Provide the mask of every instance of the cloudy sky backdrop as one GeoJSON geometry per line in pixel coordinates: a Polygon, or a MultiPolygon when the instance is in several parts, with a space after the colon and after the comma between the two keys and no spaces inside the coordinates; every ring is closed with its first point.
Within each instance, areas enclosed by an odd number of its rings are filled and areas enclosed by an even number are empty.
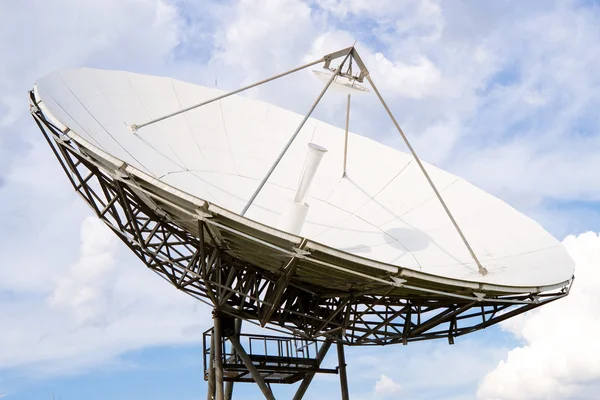
{"type": "MultiPolygon", "coordinates": [[[[40,77],[56,69],[86,66],[164,75],[223,89],[234,89],[358,41],[357,48],[422,158],[470,180],[538,221],[565,244],[577,264],[576,280],[570,297],[494,328],[458,339],[454,346],[432,342],[382,348],[354,348],[347,354],[352,399],[596,399],[600,389],[600,319],[597,307],[600,301],[600,178],[600,112],[600,5],[594,1],[554,0],[509,1],[361,0],[336,1],[264,0],[220,1],[196,0],[0,0],[0,353],[0,399],[40,399],[199,399],[205,396],[199,340],[211,322],[208,308],[178,292],[145,269],[76,197],[28,113],[27,92],[40,77]]],[[[320,89],[307,72],[245,94],[303,113],[320,89]]],[[[401,141],[371,97],[356,97],[352,117],[352,130],[401,149],[401,141]]],[[[344,96],[328,95],[316,116],[341,127],[344,120],[344,96]]],[[[334,398],[339,396],[335,377],[317,378],[307,398],[334,398]]],[[[235,392],[247,399],[260,399],[260,392],[252,385],[238,385],[235,392]]],[[[292,389],[277,387],[275,393],[288,398],[292,389]]]]}

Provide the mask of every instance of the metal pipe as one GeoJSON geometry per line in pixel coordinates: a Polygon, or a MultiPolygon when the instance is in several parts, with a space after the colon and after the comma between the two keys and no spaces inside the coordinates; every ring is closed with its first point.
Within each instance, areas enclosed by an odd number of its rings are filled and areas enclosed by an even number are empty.
{"type": "Polygon", "coordinates": [[[254,364],[248,355],[239,342],[235,335],[229,338],[229,340],[244,364],[252,376],[254,380],[264,395],[267,400],[276,400],[271,390],[267,385],[254,364]]]}
{"type": "Polygon", "coordinates": [[[308,143],[308,151],[305,160],[303,169],[298,184],[297,190],[293,201],[300,204],[305,204],[309,191],[311,185],[322,158],[327,151],[327,149],[314,143],[308,143]]]}
{"type": "Polygon", "coordinates": [[[219,315],[215,314],[213,318],[214,324],[214,328],[215,358],[214,362],[215,366],[215,379],[216,393],[215,400],[224,400],[223,376],[222,353],[222,342],[221,321],[219,315]]]}
{"type": "MultiPolygon", "coordinates": [[[[225,384],[225,400],[232,400],[233,390],[234,386],[234,382],[232,381],[227,381],[225,384]]],[[[235,322],[235,334],[238,338],[241,332],[242,319],[236,317],[235,322]]],[[[232,356],[234,357],[236,356],[236,352],[234,349],[232,352],[232,356]]],[[[241,308],[238,305],[237,309],[241,308]]]]}
{"type": "Polygon", "coordinates": [[[242,211],[240,215],[244,216],[246,212],[262,189],[265,184],[283,157],[293,142],[308,119],[336,77],[340,72],[344,64],[353,52],[353,46],[348,52],[345,57],[327,83],[303,119],[300,124],[279,155],[263,179],[242,211]]]}
{"type": "Polygon", "coordinates": [[[225,384],[224,394],[225,400],[232,400],[233,391],[234,383],[233,381],[226,381],[225,384]]]}
{"type": "Polygon", "coordinates": [[[214,359],[214,349],[215,345],[214,334],[214,329],[211,338],[211,345],[209,355],[209,368],[208,383],[207,400],[214,400],[215,392],[215,382],[214,359]]]}
{"type": "Polygon", "coordinates": [[[481,264],[477,257],[457,223],[438,190],[430,177],[412,146],[390,110],[370,76],[371,75],[366,75],[366,77],[383,106],[402,138],[434,192],[444,209],[475,262],[478,268],[479,273],[484,276],[489,272],[481,264]]]}
{"type": "Polygon", "coordinates": [[[345,177],[347,174],[347,154],[348,142],[349,122],[350,108],[351,94],[348,94],[347,97],[346,123],[345,130],[344,149],[343,162],[343,173],[342,177],[345,177]]]}
{"type": "Polygon", "coordinates": [[[309,63],[274,76],[249,85],[233,91],[224,94],[203,102],[187,107],[183,109],[149,121],[138,125],[133,124],[129,127],[135,132],[144,127],[153,124],[194,109],[214,102],[263,84],[272,81],[314,65],[319,63],[325,61],[325,57],[322,58],[309,63]]]}
{"type": "Polygon", "coordinates": [[[344,350],[344,346],[342,342],[338,340],[337,344],[338,364],[340,376],[340,381],[342,400],[349,400],[349,392],[347,375],[346,368],[346,364],[344,350]]]}

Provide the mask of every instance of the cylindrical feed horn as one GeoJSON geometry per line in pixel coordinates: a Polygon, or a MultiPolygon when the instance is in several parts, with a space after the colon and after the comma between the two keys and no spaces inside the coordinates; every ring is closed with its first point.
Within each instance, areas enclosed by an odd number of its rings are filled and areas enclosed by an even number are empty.
{"type": "Polygon", "coordinates": [[[304,165],[293,201],[289,203],[279,219],[278,228],[294,234],[300,234],[303,225],[307,215],[309,207],[306,203],[310,187],[319,165],[323,156],[328,149],[313,143],[308,144],[309,149],[307,153],[304,165]]]}
{"type": "Polygon", "coordinates": [[[327,149],[314,143],[309,143],[308,145],[309,149],[307,153],[302,173],[299,182],[296,194],[294,198],[294,202],[301,204],[305,203],[308,196],[308,192],[313,179],[323,156],[327,151],[327,149]]]}

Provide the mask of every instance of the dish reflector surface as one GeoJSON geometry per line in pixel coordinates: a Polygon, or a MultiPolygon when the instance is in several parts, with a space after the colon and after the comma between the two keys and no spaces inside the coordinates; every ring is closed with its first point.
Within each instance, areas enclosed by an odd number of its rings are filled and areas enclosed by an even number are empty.
{"type": "MultiPolygon", "coordinates": [[[[280,215],[293,198],[309,141],[329,149],[316,174],[307,202],[311,206],[300,235],[314,242],[375,261],[453,279],[509,286],[548,286],[566,282],[573,276],[573,263],[563,246],[540,226],[505,203],[464,180],[427,163],[426,168],[488,274],[481,277],[475,263],[412,157],[362,136],[349,133],[347,177],[342,178],[344,130],[310,118],[244,217],[269,226],[276,226],[280,215]]],[[[235,213],[240,212],[301,120],[302,116],[266,103],[238,96],[232,96],[142,128],[134,135],[129,127],[221,95],[222,91],[171,79],[124,72],[87,69],[75,69],[53,73],[39,80],[36,86],[37,96],[55,119],[70,129],[66,134],[100,158],[104,152],[172,187],[235,213]]]]}

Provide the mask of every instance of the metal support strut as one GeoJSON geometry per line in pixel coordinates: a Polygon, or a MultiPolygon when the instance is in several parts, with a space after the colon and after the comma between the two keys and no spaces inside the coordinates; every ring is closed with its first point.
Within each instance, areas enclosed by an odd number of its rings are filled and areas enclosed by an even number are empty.
{"type": "Polygon", "coordinates": [[[405,134],[399,125],[384,99],[375,85],[369,74],[366,74],[366,77],[377,96],[397,130],[400,134],[404,142],[408,148],[438,199],[469,252],[478,267],[478,272],[483,276],[487,275],[488,272],[486,268],[482,266],[478,258],[466,238],[438,190],[423,165],[420,159],[413,148],[405,134]]]}
{"type": "Polygon", "coordinates": [[[215,393],[215,400],[224,400],[223,372],[222,357],[223,342],[222,339],[221,320],[218,311],[215,310],[213,315],[214,327],[214,354],[215,384],[216,388],[215,393]]]}
{"type": "MultiPolygon", "coordinates": [[[[227,381],[225,385],[225,400],[232,400],[233,396],[234,381],[227,381]]],[[[239,335],[241,331],[242,323],[242,319],[236,317],[235,322],[235,335],[239,335]]],[[[234,354],[235,356],[235,351],[234,354]]]]}
{"type": "Polygon", "coordinates": [[[348,140],[349,124],[350,110],[351,94],[348,94],[347,97],[346,121],[345,129],[344,142],[344,147],[343,168],[343,172],[342,177],[345,177],[347,174],[347,160],[348,140]]]}
{"type": "Polygon", "coordinates": [[[214,352],[215,346],[215,339],[213,335],[211,338],[211,344],[209,356],[209,366],[208,381],[207,400],[215,400],[215,373],[214,364],[215,356],[214,352]]]}
{"type": "Polygon", "coordinates": [[[342,342],[338,341],[337,344],[338,363],[339,363],[340,384],[341,390],[342,400],[349,400],[349,395],[348,382],[346,370],[346,363],[344,351],[344,346],[342,342]]]}

